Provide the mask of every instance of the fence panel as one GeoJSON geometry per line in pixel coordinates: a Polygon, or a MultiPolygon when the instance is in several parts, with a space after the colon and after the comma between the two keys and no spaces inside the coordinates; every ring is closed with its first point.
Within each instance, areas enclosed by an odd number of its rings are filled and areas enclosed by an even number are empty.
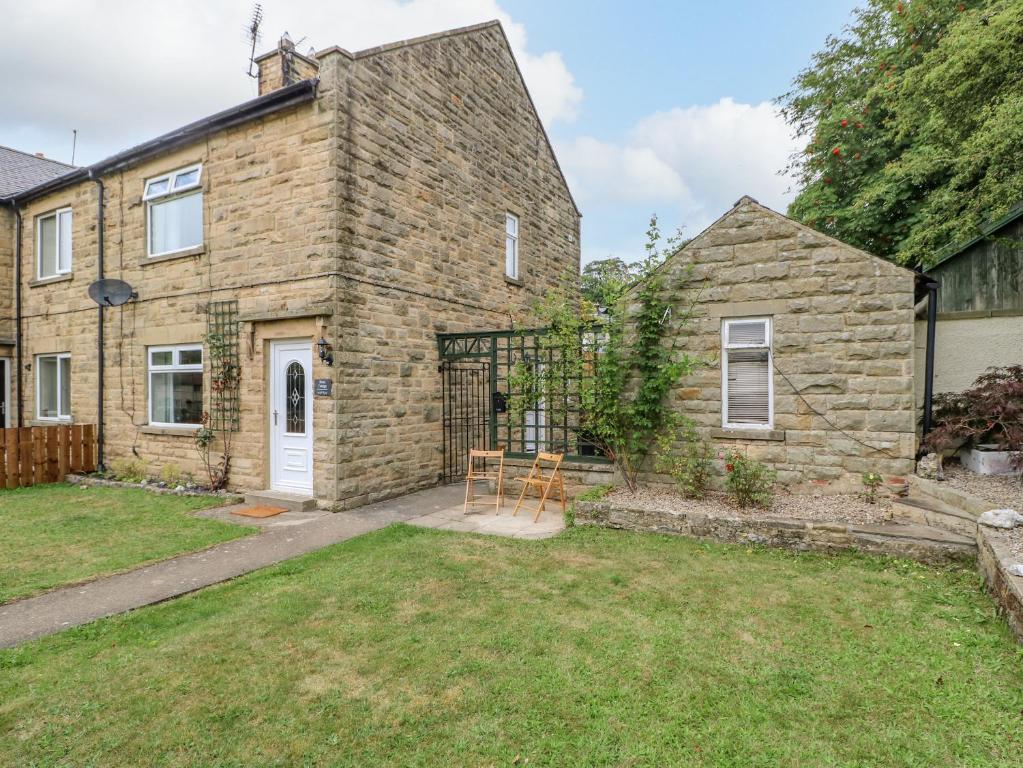
{"type": "Polygon", "coordinates": [[[76,424],[0,429],[0,490],[31,486],[37,484],[59,482],[70,472],[90,472],[96,470],[96,428],[93,424],[80,425],[76,424]]]}

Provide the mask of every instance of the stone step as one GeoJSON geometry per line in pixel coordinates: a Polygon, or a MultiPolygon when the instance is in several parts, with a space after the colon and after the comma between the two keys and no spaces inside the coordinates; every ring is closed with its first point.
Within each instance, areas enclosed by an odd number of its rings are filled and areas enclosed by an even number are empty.
{"type": "Polygon", "coordinates": [[[976,516],[938,500],[912,495],[906,498],[892,500],[892,510],[894,519],[908,521],[915,524],[946,530],[963,536],[975,537],[977,529],[976,516]]]}
{"type": "Polygon", "coordinates": [[[991,503],[977,498],[950,486],[946,483],[922,478],[911,475],[908,479],[909,485],[909,497],[927,504],[932,504],[939,508],[946,507],[970,515],[976,518],[983,512],[992,508],[991,503]]]}
{"type": "Polygon", "coordinates": [[[316,501],[312,496],[290,493],[267,489],[245,493],[245,503],[254,506],[270,506],[283,507],[291,511],[310,511],[316,509],[316,501]]]}

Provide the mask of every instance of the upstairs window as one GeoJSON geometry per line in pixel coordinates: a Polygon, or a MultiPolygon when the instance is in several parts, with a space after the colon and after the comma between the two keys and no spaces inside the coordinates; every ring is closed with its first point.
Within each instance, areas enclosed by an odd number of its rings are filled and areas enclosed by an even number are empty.
{"type": "Polygon", "coordinates": [[[143,198],[147,207],[147,252],[149,257],[161,256],[195,248],[203,244],[203,199],[201,185],[202,165],[194,165],[146,181],[143,198]]]}
{"type": "Polygon", "coordinates": [[[519,222],[518,217],[510,213],[506,213],[506,258],[505,273],[507,277],[514,279],[519,279],[519,261],[518,242],[519,222]]]}
{"type": "Polygon", "coordinates": [[[72,212],[69,207],[37,218],[37,278],[42,279],[55,277],[70,273],[72,257],[71,247],[72,241],[72,212]]]}
{"type": "Polygon", "coordinates": [[[773,393],[771,319],[767,318],[745,319],[724,320],[722,328],[722,395],[723,427],[728,428],[751,429],[759,428],[768,429],[773,426],[773,393]]]}
{"type": "Polygon", "coordinates": [[[71,420],[70,396],[71,360],[69,354],[40,355],[36,357],[36,417],[41,420],[71,420]]]}
{"type": "Polygon", "coordinates": [[[149,424],[155,426],[176,426],[197,427],[201,425],[203,410],[203,353],[201,344],[153,347],[148,348],[149,402],[149,424]]]}

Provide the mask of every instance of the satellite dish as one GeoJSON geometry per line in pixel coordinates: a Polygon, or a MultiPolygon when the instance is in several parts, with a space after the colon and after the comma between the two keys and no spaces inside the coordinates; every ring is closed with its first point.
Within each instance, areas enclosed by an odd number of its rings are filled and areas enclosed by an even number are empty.
{"type": "Polygon", "coordinates": [[[88,287],[88,296],[100,306],[120,306],[137,297],[136,293],[127,282],[117,279],[108,278],[95,281],[88,287]]]}

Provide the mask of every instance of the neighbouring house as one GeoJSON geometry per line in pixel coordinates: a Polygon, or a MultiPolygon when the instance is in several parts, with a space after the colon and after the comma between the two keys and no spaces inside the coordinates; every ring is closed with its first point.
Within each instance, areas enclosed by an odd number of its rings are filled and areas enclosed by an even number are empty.
{"type": "MultiPolygon", "coordinates": [[[[16,346],[15,339],[15,272],[14,249],[16,226],[16,218],[12,208],[8,206],[0,206],[0,428],[12,426],[13,407],[11,399],[11,385],[16,346]]],[[[30,154],[0,146],[0,201],[63,175],[73,170],[72,166],[48,159],[40,155],[30,154]]]]}
{"type": "Polygon", "coordinates": [[[680,345],[709,363],[682,381],[672,396],[679,411],[695,420],[702,438],[720,450],[737,449],[776,468],[781,483],[839,490],[859,485],[862,472],[877,472],[887,477],[912,474],[917,450],[917,413],[914,403],[914,296],[919,274],[830,238],[744,197],[734,207],[669,258],[662,267],[673,291],[673,315],[693,310],[680,345]]]}
{"type": "MultiPolygon", "coordinates": [[[[987,367],[1023,364],[1023,201],[1001,218],[982,227],[976,236],[968,241],[950,245],[937,254],[935,264],[925,271],[937,284],[933,389],[935,393],[965,391],[987,367]]],[[[922,401],[924,390],[923,366],[925,358],[925,321],[919,320],[917,335],[918,381],[918,399],[922,401]]]]}
{"type": "Polygon", "coordinates": [[[259,97],[85,167],[71,168],[32,158],[12,177],[7,156],[0,153],[0,352],[7,378],[1,386],[12,424],[99,423],[103,462],[138,458],[153,476],[169,464],[202,477],[192,437],[212,404],[211,367],[224,358],[240,367],[237,402],[218,402],[213,418],[235,427],[230,487],[247,490],[273,489],[347,509],[434,484],[442,471],[444,406],[437,335],[486,328],[510,329],[526,317],[532,301],[578,272],[580,217],[501,27],[493,22],[353,53],[334,47],[304,57],[286,40],[259,60],[259,97]],[[123,280],[136,295],[121,306],[98,307],[86,292],[98,278],[123,280]]]}

